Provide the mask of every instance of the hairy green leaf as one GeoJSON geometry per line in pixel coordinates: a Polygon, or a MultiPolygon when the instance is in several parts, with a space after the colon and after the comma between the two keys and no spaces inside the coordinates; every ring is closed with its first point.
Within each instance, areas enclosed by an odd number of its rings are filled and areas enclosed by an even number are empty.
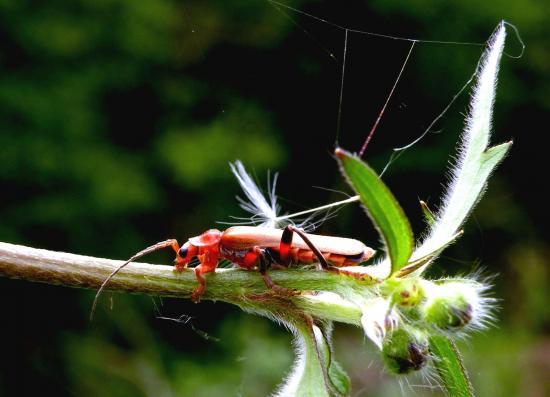
{"type": "Polygon", "coordinates": [[[276,396],[317,397],[337,397],[349,395],[350,387],[350,379],[339,364],[332,359],[332,351],[330,343],[331,325],[320,327],[305,320],[295,322],[291,327],[295,330],[296,361],[284,384],[276,394],[276,396]]]}
{"type": "Polygon", "coordinates": [[[389,189],[381,180],[375,171],[359,158],[338,148],[336,154],[344,174],[350,184],[359,195],[361,200],[374,224],[381,234],[385,243],[391,263],[391,272],[394,273],[407,264],[413,249],[413,234],[408,220],[399,204],[389,189]]]}
{"type": "MultiPolygon", "coordinates": [[[[446,243],[450,241],[467,217],[484,192],[488,179],[491,173],[508,152],[512,142],[508,142],[488,149],[491,129],[492,110],[494,102],[499,64],[504,47],[505,35],[504,21],[490,39],[488,46],[481,59],[480,68],[477,75],[465,128],[461,138],[458,160],[453,167],[451,181],[446,191],[443,203],[435,216],[435,222],[431,225],[429,235],[414,252],[411,259],[415,261],[434,253],[432,259],[436,257],[446,243]]],[[[419,268],[416,274],[423,272],[431,261],[427,261],[424,265],[419,268]]]]}
{"type": "Polygon", "coordinates": [[[446,336],[440,335],[434,335],[429,338],[431,352],[434,356],[433,363],[439,375],[446,394],[451,397],[474,397],[474,392],[467,373],[462,361],[460,354],[454,342],[446,336]]]}

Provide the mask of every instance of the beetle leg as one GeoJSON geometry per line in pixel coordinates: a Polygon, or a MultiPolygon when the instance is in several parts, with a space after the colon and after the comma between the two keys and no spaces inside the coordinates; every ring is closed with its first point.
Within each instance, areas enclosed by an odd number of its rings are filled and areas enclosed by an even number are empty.
{"type": "MultiPolygon", "coordinates": [[[[349,271],[343,270],[329,264],[326,259],[316,246],[312,243],[308,236],[301,230],[289,224],[285,229],[283,233],[283,238],[285,237],[285,233],[297,233],[307,245],[315,254],[320,264],[324,270],[355,277],[359,277],[363,278],[366,277],[370,277],[363,274],[359,274],[349,271]]],[[[283,241],[281,241],[281,246],[283,245],[283,241]]],[[[292,240],[292,238],[289,239],[292,240]]]]}
{"type": "Polygon", "coordinates": [[[195,303],[198,303],[206,288],[206,280],[202,275],[209,273],[214,272],[217,266],[217,259],[213,262],[209,256],[209,255],[204,254],[198,256],[200,264],[194,268],[195,275],[199,284],[194,290],[191,296],[191,300],[195,303]]]}
{"type": "Polygon", "coordinates": [[[282,236],[280,244],[280,249],[281,261],[282,261],[288,264],[290,260],[290,253],[293,234],[297,233],[313,252],[317,258],[322,268],[326,270],[333,268],[327,261],[326,259],[316,246],[315,246],[303,231],[296,227],[292,225],[287,225],[284,230],[282,236]]]}
{"type": "Polygon", "coordinates": [[[267,273],[268,267],[270,267],[271,263],[266,256],[265,252],[258,246],[254,246],[245,254],[244,259],[239,265],[244,268],[251,269],[258,265],[259,271],[263,278],[266,285],[269,289],[274,289],[276,286],[267,273]]]}
{"type": "Polygon", "coordinates": [[[257,247],[255,247],[259,252],[259,271],[263,278],[264,282],[268,288],[276,291],[282,293],[293,293],[293,290],[282,287],[275,284],[267,273],[268,268],[272,267],[273,263],[271,258],[267,256],[265,252],[257,247]]]}
{"type": "Polygon", "coordinates": [[[265,255],[258,247],[255,247],[256,250],[259,251],[259,271],[262,276],[264,282],[269,289],[275,289],[279,287],[275,285],[275,284],[271,279],[267,273],[267,270],[269,266],[269,264],[265,255]]]}
{"type": "Polygon", "coordinates": [[[259,258],[263,255],[262,251],[259,247],[255,246],[254,246],[246,252],[243,259],[238,263],[239,265],[240,266],[249,270],[250,270],[256,267],[258,263],[259,258]]]}
{"type": "Polygon", "coordinates": [[[200,264],[194,268],[195,275],[199,283],[199,286],[195,288],[191,296],[191,300],[195,303],[198,303],[200,300],[200,298],[204,293],[206,286],[206,279],[201,275],[205,272],[203,272],[202,264],[200,264]]]}
{"type": "Polygon", "coordinates": [[[285,295],[294,295],[298,293],[294,290],[279,286],[273,282],[267,272],[273,263],[273,258],[265,252],[265,250],[257,246],[255,246],[246,253],[244,261],[239,265],[241,266],[250,269],[257,265],[265,284],[269,289],[285,295]]]}

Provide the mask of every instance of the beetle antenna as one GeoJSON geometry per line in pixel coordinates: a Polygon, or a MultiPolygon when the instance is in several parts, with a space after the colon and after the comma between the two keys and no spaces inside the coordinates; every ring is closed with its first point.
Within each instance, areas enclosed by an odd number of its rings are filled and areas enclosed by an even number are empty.
{"type": "Polygon", "coordinates": [[[372,138],[383,115],[390,100],[401,77],[412,52],[415,44],[418,41],[413,40],[408,53],[403,64],[395,82],[379,114],[358,154],[360,158],[362,157],[369,143],[372,138]]]}
{"type": "Polygon", "coordinates": [[[93,319],[99,297],[107,285],[116,274],[123,268],[132,262],[147,254],[157,251],[164,248],[172,246],[177,252],[179,249],[179,245],[176,239],[170,239],[155,244],[139,252],[134,255],[124,263],[115,269],[103,282],[97,292],[94,299],[91,310],[90,317],[90,321],[94,320],[93,319]]]}

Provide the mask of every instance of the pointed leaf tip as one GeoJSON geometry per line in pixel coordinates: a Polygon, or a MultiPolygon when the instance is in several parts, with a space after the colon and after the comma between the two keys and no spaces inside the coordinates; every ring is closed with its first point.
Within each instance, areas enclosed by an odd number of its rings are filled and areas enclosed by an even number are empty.
{"type": "Polygon", "coordinates": [[[351,154],[339,147],[336,147],[334,153],[336,157],[340,159],[344,157],[344,156],[348,156],[351,155],[351,154]]]}
{"type": "Polygon", "coordinates": [[[427,224],[432,225],[436,222],[435,217],[433,213],[428,206],[427,203],[422,200],[419,201],[425,220],[429,223],[427,224]]]}
{"type": "MultiPolygon", "coordinates": [[[[451,241],[485,191],[489,176],[507,153],[511,145],[511,141],[497,146],[489,147],[493,111],[499,66],[504,46],[506,33],[505,22],[501,22],[488,41],[487,47],[482,55],[473,90],[464,132],[461,137],[458,159],[452,168],[450,181],[445,192],[443,202],[435,218],[436,222],[430,227],[430,233],[413,254],[412,261],[416,261],[420,258],[426,257],[431,253],[439,253],[448,241],[451,241]]],[[[431,261],[418,269],[417,274],[422,273],[431,261]]]]}

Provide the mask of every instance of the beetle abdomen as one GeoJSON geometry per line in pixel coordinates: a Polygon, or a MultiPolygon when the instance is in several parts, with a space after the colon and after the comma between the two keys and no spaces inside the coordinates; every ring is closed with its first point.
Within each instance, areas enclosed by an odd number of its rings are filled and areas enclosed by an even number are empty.
{"type": "MultiPolygon", "coordinates": [[[[354,256],[349,256],[325,252],[322,252],[323,256],[331,265],[339,267],[346,266],[354,266],[366,260],[364,255],[354,256]]],[[[290,249],[290,259],[292,263],[299,264],[309,264],[319,262],[314,252],[308,249],[302,249],[295,247],[290,249]]],[[[278,248],[267,248],[266,250],[273,263],[280,263],[280,256],[278,248]]]]}

